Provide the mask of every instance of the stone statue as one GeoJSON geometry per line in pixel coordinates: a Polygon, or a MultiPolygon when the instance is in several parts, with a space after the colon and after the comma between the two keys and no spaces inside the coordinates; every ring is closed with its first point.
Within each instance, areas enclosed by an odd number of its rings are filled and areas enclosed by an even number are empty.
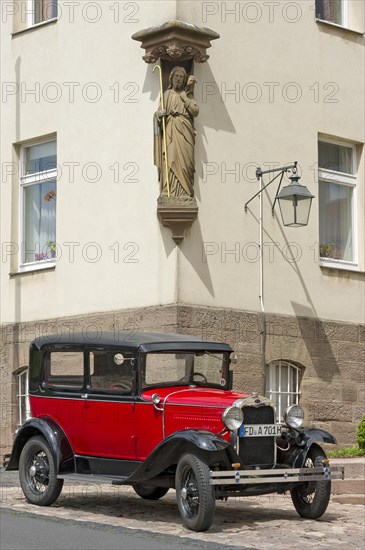
{"type": "Polygon", "coordinates": [[[169,86],[163,95],[164,110],[159,109],[154,118],[154,161],[159,171],[161,197],[167,196],[167,191],[165,157],[164,142],[162,126],[162,117],[165,117],[166,139],[167,159],[170,197],[193,197],[194,193],[193,183],[195,170],[194,153],[195,138],[196,134],[193,121],[198,114],[199,108],[193,97],[193,92],[196,80],[191,74],[188,78],[184,67],[175,66],[172,70],[169,77],[169,86]]]}

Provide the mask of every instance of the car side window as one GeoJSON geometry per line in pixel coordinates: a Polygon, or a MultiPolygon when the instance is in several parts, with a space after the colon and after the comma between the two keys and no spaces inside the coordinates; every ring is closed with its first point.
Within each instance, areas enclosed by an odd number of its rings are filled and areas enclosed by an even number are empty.
{"type": "Polygon", "coordinates": [[[46,354],[44,361],[44,381],[43,385],[49,387],[82,390],[84,379],[84,356],[82,351],[51,351],[46,354]]]}
{"type": "Polygon", "coordinates": [[[121,350],[113,351],[93,351],[89,353],[90,376],[90,385],[89,389],[97,392],[98,390],[115,392],[132,393],[134,378],[134,358],[132,353],[121,350]]]}

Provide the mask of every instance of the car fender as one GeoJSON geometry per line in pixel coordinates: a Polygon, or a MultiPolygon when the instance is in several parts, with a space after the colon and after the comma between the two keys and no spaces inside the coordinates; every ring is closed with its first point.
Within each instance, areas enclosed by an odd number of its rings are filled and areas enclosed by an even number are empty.
{"type": "Polygon", "coordinates": [[[304,444],[300,447],[297,448],[297,452],[294,453],[293,457],[293,461],[292,465],[296,468],[300,468],[304,466],[305,461],[311,448],[315,446],[321,450],[321,446],[317,444],[320,442],[331,444],[336,444],[337,442],[336,438],[328,432],[319,428],[308,428],[301,431],[303,435],[302,439],[304,444]]]}
{"type": "Polygon", "coordinates": [[[22,449],[29,439],[37,435],[42,435],[46,440],[56,460],[57,468],[58,473],[69,473],[74,471],[73,450],[65,434],[60,426],[52,418],[46,417],[41,418],[31,418],[24,423],[16,433],[11,455],[6,470],[17,470],[19,467],[19,461],[22,449]]]}
{"type": "Polygon", "coordinates": [[[127,482],[144,482],[158,475],[172,465],[176,465],[183,454],[188,453],[197,453],[201,456],[204,456],[209,463],[218,460],[224,460],[229,467],[229,460],[227,452],[229,448],[230,444],[219,436],[210,432],[199,430],[185,430],[176,432],[163,440],[129,478],[127,482]]]}

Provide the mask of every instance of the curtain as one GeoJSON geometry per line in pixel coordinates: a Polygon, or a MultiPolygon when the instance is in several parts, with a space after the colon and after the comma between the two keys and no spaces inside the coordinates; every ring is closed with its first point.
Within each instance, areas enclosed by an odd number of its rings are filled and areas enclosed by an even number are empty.
{"type": "Polygon", "coordinates": [[[25,165],[25,174],[27,175],[48,170],[55,169],[56,167],[56,141],[51,141],[32,146],[26,148],[25,165]]]}
{"type": "Polygon", "coordinates": [[[320,256],[325,257],[348,261],[353,261],[352,216],[352,204],[353,188],[349,186],[321,181],[319,185],[319,204],[320,226],[320,256]]]}
{"type": "Polygon", "coordinates": [[[59,0],[43,0],[42,3],[42,14],[43,18],[42,20],[44,21],[57,17],[57,1],[59,0]]]}
{"type": "Polygon", "coordinates": [[[353,152],[352,148],[340,145],[332,144],[334,143],[319,142],[319,167],[325,169],[349,174],[353,174],[353,152]]]}
{"type": "Polygon", "coordinates": [[[23,237],[24,247],[23,262],[30,262],[46,259],[47,248],[45,243],[50,240],[55,242],[56,238],[56,201],[55,197],[49,200],[46,194],[56,192],[56,180],[51,180],[44,183],[30,185],[24,187],[24,233],[23,237]]]}

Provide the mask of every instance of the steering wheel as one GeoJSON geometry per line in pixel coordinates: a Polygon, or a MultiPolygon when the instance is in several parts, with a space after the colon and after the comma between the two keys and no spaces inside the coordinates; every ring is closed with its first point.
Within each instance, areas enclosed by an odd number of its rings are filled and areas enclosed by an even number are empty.
{"type": "Polygon", "coordinates": [[[206,376],[202,373],[198,372],[194,372],[192,375],[192,379],[194,380],[195,376],[200,376],[202,378],[204,383],[207,383],[208,381],[206,376]]]}

